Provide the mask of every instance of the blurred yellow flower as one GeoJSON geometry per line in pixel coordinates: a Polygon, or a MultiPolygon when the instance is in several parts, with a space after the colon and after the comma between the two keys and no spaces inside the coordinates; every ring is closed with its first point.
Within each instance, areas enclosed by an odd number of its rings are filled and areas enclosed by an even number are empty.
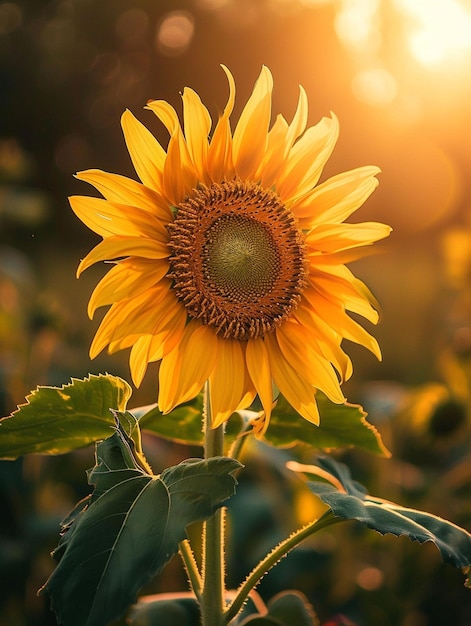
{"type": "Polygon", "coordinates": [[[114,261],[113,266],[95,288],[89,303],[90,318],[99,306],[111,305],[100,325],[89,352],[92,358],[107,346],[110,353],[131,347],[130,366],[134,384],[140,385],[149,362],[160,361],[158,405],[164,413],[196,396],[208,379],[214,428],[228,418],[235,410],[248,407],[258,393],[265,414],[258,424],[259,433],[267,427],[273,403],[273,382],[297,412],[314,424],[320,422],[314,393],[318,388],[337,404],[345,401],[339,384],[352,374],[352,364],[340,346],[344,337],[366,347],[380,358],[377,341],[346,313],[350,310],[376,324],[378,316],[371,293],[346,267],[345,263],[362,255],[363,247],[389,235],[390,227],[376,223],[347,224],[343,223],[368,197],[377,186],[378,167],[361,167],[316,184],[338,138],[338,121],[333,115],[306,129],[308,106],[305,92],[301,87],[297,108],[290,124],[280,114],[270,129],[273,81],[270,71],[264,67],[232,133],[230,123],[235,97],[235,82],[229,70],[223,67],[229,81],[229,99],[211,134],[211,115],[193,90],[186,88],[183,93],[183,127],[174,108],[165,101],[150,101],[147,106],[163,123],[171,136],[166,150],[128,110],[122,116],[122,127],[129,152],[140,182],[94,169],[78,173],[78,178],[95,186],[105,199],[80,196],[71,197],[71,207],[81,220],[104,239],[81,261],[77,274],[99,261],[114,261]]]}

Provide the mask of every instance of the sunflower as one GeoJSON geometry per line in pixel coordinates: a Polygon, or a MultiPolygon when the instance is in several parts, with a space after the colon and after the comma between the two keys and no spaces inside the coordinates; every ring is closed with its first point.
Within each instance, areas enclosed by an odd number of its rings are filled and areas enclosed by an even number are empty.
{"type": "Polygon", "coordinates": [[[267,429],[276,388],[302,417],[318,425],[317,389],[337,404],[345,401],[340,384],[352,374],[352,362],[340,345],[345,338],[364,346],[381,358],[377,341],[347,312],[353,312],[376,324],[379,315],[371,292],[344,264],[365,254],[364,247],[390,234],[390,227],[377,223],[344,224],[376,188],[378,167],[364,166],[317,183],[338,138],[338,120],[333,114],[307,129],[307,96],[302,87],[291,124],[280,114],[270,128],[273,81],[270,71],[264,67],[232,133],[230,119],[235,99],[235,82],[229,70],[223,66],[229,85],[229,99],[213,130],[210,114],[194,90],[183,90],[183,126],[173,106],[162,100],[150,101],[146,108],[155,114],[171,135],[166,150],[128,110],[122,115],[122,126],[128,151],[140,181],[94,169],[79,173],[76,177],[93,185],[104,198],[76,196],[69,199],[77,217],[104,239],[79,263],[78,274],[95,263],[105,261],[114,263],[92,292],[88,309],[91,318],[98,307],[111,305],[102,320],[90,348],[91,359],[107,347],[110,354],[130,347],[130,368],[134,384],[140,385],[149,362],[160,361],[158,404],[164,414],[196,396],[208,380],[213,428],[221,424],[236,410],[249,407],[257,394],[264,410],[257,431],[267,429]]]}

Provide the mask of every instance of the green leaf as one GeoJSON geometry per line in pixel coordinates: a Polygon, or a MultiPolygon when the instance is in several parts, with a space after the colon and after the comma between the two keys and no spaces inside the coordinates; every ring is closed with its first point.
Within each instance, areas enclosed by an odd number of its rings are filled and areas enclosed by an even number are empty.
{"type": "Polygon", "coordinates": [[[203,445],[202,413],[203,415],[203,402],[202,393],[191,401],[181,405],[168,414],[164,414],[158,409],[157,404],[131,409],[134,416],[139,419],[140,426],[142,430],[146,430],[161,437],[183,444],[194,445],[203,445]]]}
{"type": "Polygon", "coordinates": [[[243,621],[239,626],[294,626],[319,626],[319,622],[312,607],[305,596],[299,592],[292,591],[283,592],[272,598],[268,604],[268,610],[266,615],[260,616],[252,616],[243,621]]]}
{"type": "MultiPolygon", "coordinates": [[[[308,488],[330,507],[335,517],[347,520],[356,520],[382,534],[391,534],[397,536],[406,536],[410,539],[421,543],[432,542],[438,548],[443,561],[462,569],[467,576],[471,566],[471,534],[452,523],[432,514],[404,507],[382,499],[370,496],[365,488],[357,482],[351,479],[350,472],[346,466],[330,458],[318,458],[318,467],[289,463],[290,468],[321,480],[307,482],[308,488]]],[[[468,578],[465,585],[470,586],[468,578]]]]}
{"type": "Polygon", "coordinates": [[[119,411],[111,410],[112,413],[119,424],[121,429],[126,435],[128,439],[132,441],[133,454],[136,461],[143,470],[149,473],[153,473],[145,457],[142,446],[142,440],[140,427],[138,419],[133,414],[128,411],[119,411]]]}
{"type": "Polygon", "coordinates": [[[340,448],[356,447],[369,452],[384,456],[390,456],[376,428],[365,420],[367,415],[361,406],[347,403],[342,405],[335,404],[330,401],[322,394],[318,392],[316,398],[321,418],[319,426],[314,425],[297,414],[284,398],[280,396],[272,414],[264,439],[273,446],[282,447],[289,447],[299,443],[307,444],[317,450],[328,450],[340,448]]]}
{"type": "Polygon", "coordinates": [[[89,482],[96,488],[84,506],[78,507],[64,524],[62,538],[54,555],[60,562],[40,592],[50,594],[52,607],[61,623],[67,626],[103,626],[123,613],[128,606],[135,601],[138,590],[160,571],[178,550],[178,545],[186,536],[185,527],[194,522],[206,519],[235,492],[236,479],[231,474],[241,466],[233,459],[218,457],[207,460],[190,459],[166,470],[158,477],[144,471],[134,453],[135,445],[120,425],[113,436],[97,445],[97,463],[89,473],[89,482]]]}
{"type": "Polygon", "coordinates": [[[123,379],[109,375],[91,375],[83,380],[73,378],[71,383],[58,387],[39,387],[26,397],[27,403],[19,406],[11,415],[0,420],[0,459],[14,459],[25,454],[37,453],[42,454],[62,454],[91,444],[98,440],[109,437],[114,426],[114,418],[109,409],[124,410],[132,392],[130,387],[123,379]]]}
{"type": "MultiPolygon", "coordinates": [[[[168,414],[164,414],[158,409],[157,404],[131,409],[132,414],[138,419],[141,429],[177,443],[202,446],[204,444],[203,425],[203,394],[200,394],[191,401],[181,405],[168,414]]],[[[235,412],[226,424],[224,447],[228,449],[243,427],[242,418],[235,412]]]]}

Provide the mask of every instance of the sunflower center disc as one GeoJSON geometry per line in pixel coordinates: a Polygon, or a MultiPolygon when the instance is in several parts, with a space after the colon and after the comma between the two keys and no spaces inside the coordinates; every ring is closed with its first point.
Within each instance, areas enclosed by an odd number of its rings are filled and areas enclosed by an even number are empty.
{"type": "Polygon", "coordinates": [[[254,219],[236,214],[220,217],[208,230],[206,236],[207,243],[203,252],[204,266],[207,271],[208,279],[219,293],[231,302],[242,302],[248,298],[259,298],[270,291],[273,287],[279,274],[279,255],[272,237],[268,229],[261,223],[254,219]]]}
{"type": "Polygon", "coordinates": [[[273,330],[290,315],[299,300],[305,281],[305,264],[303,239],[292,214],[281,202],[276,194],[254,183],[235,180],[200,188],[179,205],[174,222],[169,226],[171,255],[169,276],[173,279],[176,294],[186,308],[188,315],[214,327],[223,337],[244,340],[260,337],[273,330]]]}

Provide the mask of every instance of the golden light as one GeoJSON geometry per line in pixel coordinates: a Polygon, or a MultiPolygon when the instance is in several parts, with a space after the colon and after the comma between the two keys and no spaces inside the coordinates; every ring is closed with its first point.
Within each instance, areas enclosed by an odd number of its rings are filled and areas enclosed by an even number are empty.
{"type": "Polygon", "coordinates": [[[380,44],[381,38],[378,26],[378,11],[382,0],[342,0],[340,7],[335,20],[335,28],[339,38],[342,42],[350,47],[359,49],[376,47],[380,44]]]}
{"type": "Polygon", "coordinates": [[[176,56],[183,53],[188,47],[193,37],[194,31],[194,20],[193,15],[185,11],[176,10],[167,14],[162,20],[158,27],[156,35],[156,44],[159,51],[166,56],[176,56]]]}
{"type": "Polygon", "coordinates": [[[338,39],[348,51],[352,67],[351,90],[356,99],[370,106],[387,108],[392,115],[396,114],[408,123],[423,118],[425,103],[434,93],[432,103],[444,108],[461,99],[468,83],[467,76],[471,70],[471,0],[355,0],[338,0],[335,7],[335,28],[338,39]],[[441,73],[440,83],[436,79],[437,72],[441,73]],[[435,91],[440,84],[440,92],[435,91]]]}
{"type": "Polygon", "coordinates": [[[413,0],[395,0],[395,4],[399,10],[408,21],[408,42],[410,51],[417,61],[426,66],[435,67],[458,58],[462,55],[471,52],[471,10],[458,0],[413,0]]]}
{"type": "Polygon", "coordinates": [[[383,572],[379,569],[375,567],[369,566],[361,569],[358,573],[356,577],[356,581],[359,586],[364,589],[370,591],[377,589],[383,585],[384,581],[384,576],[383,572]]]}
{"type": "Polygon", "coordinates": [[[398,89],[396,80],[392,74],[385,68],[379,67],[361,71],[354,75],[352,82],[352,89],[353,93],[357,99],[367,104],[375,106],[388,104],[393,101],[396,96],[398,89]]]}

